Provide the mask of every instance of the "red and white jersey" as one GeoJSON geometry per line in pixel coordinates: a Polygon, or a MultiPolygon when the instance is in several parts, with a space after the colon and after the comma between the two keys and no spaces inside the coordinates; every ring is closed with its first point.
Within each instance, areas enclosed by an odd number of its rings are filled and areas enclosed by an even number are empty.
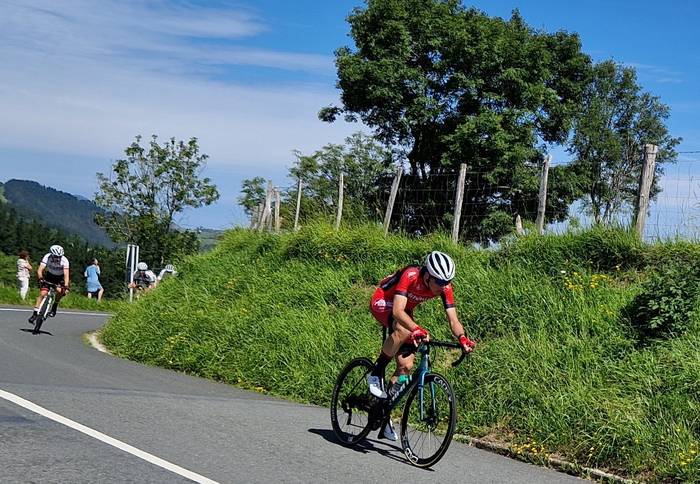
{"type": "Polygon", "coordinates": [[[67,269],[69,268],[69,263],[68,259],[64,256],[56,256],[48,252],[41,260],[41,265],[44,265],[49,273],[58,276],[63,276],[64,272],[64,268],[67,269]]]}
{"type": "MultiPolygon", "coordinates": [[[[398,294],[407,297],[406,311],[410,311],[418,305],[437,296],[423,282],[421,275],[421,269],[417,266],[408,266],[383,279],[379,284],[379,289],[383,290],[382,299],[390,303],[393,303],[394,296],[398,294]]],[[[445,309],[455,307],[454,295],[452,285],[447,284],[438,295],[440,295],[445,309]]]]}

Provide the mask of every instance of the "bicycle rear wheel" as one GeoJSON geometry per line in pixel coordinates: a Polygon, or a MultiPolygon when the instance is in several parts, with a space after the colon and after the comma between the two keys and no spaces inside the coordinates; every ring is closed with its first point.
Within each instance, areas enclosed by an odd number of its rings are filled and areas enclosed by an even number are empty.
{"type": "Polygon", "coordinates": [[[448,381],[439,374],[431,373],[425,376],[424,385],[422,390],[416,385],[407,398],[401,421],[401,442],[404,453],[411,463],[419,467],[427,468],[433,465],[441,459],[450,445],[456,424],[456,405],[454,393],[448,381]]]}
{"type": "Polygon", "coordinates": [[[368,358],[358,358],[351,361],[341,372],[338,377],[333,391],[331,403],[331,421],[334,432],[341,443],[345,445],[353,445],[365,438],[371,429],[370,411],[372,404],[366,379],[373,367],[373,363],[368,358]]]}

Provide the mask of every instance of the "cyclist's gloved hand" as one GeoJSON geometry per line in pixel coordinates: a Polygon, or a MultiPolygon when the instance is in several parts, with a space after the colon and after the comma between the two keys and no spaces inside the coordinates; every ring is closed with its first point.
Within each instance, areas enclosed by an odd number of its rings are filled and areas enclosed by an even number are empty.
{"type": "Polygon", "coordinates": [[[418,325],[417,328],[411,332],[411,334],[409,337],[409,342],[410,342],[417,346],[420,342],[422,340],[428,337],[428,331],[418,325]]]}
{"type": "Polygon", "coordinates": [[[476,346],[476,342],[475,342],[471,340],[463,334],[459,338],[459,342],[464,352],[469,353],[473,351],[475,346],[476,346]]]}
{"type": "Polygon", "coordinates": [[[64,294],[68,294],[69,290],[70,292],[70,287],[68,286],[64,286],[64,288],[63,286],[64,294]]]}

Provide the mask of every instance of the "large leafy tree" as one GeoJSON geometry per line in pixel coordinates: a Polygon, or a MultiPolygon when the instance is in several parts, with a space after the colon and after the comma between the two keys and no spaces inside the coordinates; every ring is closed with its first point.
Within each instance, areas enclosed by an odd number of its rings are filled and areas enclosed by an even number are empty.
{"type": "MultiPolygon", "coordinates": [[[[319,114],[321,120],[332,121],[342,114],[348,119],[359,119],[372,128],[383,143],[403,150],[415,183],[426,189],[439,182],[439,175],[457,172],[460,163],[467,162],[470,168],[465,199],[465,236],[478,236],[484,219],[499,211],[535,216],[538,163],[543,157],[544,143],[560,143],[566,139],[573,116],[577,111],[590,66],[589,57],[582,53],[578,35],[559,32],[552,34],[536,31],[525,24],[517,11],[507,20],[492,18],[477,10],[464,8],[458,0],[367,0],[366,8],[356,8],[348,18],[356,48],[342,47],[335,52],[342,106],[325,107],[319,114]]],[[[454,193],[431,189],[437,198],[431,206],[449,205],[454,193]]],[[[563,205],[572,199],[571,194],[552,186],[552,199],[563,205]]],[[[429,229],[431,221],[440,221],[441,213],[415,218],[417,224],[429,229]]],[[[416,199],[415,214],[423,210],[416,199]]]]}
{"type": "Polygon", "coordinates": [[[142,146],[141,137],[137,136],[135,140],[125,151],[126,157],[115,162],[109,175],[97,174],[99,188],[94,201],[107,212],[96,216],[96,222],[105,228],[113,240],[138,244],[141,249],[141,258],[153,264],[162,264],[177,255],[196,252],[198,248],[198,239],[193,231],[178,229],[175,225],[175,216],[188,207],[195,208],[213,203],[220,196],[209,178],[200,178],[208,155],[200,153],[197,138],[191,138],[188,142],[176,141],[174,137],[160,145],[155,135],[146,146],[142,146]]]}
{"type": "MultiPolygon", "coordinates": [[[[657,98],[643,91],[637,82],[634,68],[620,65],[611,60],[596,65],[590,82],[585,91],[582,111],[576,122],[569,150],[574,157],[572,167],[579,179],[585,198],[585,205],[597,223],[609,223],[626,208],[630,207],[636,198],[642,167],[644,145],[650,143],[658,146],[656,175],[663,174],[663,164],[675,161],[676,155],[675,148],[682,139],[671,136],[665,123],[670,114],[670,109],[657,98]]],[[[651,193],[653,198],[659,191],[657,175],[653,182],[651,193]]]]}

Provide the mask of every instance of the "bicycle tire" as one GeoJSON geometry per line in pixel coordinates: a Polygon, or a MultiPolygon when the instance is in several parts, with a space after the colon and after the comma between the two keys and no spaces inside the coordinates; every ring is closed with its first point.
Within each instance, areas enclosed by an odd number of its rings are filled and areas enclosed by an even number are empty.
{"type": "Polygon", "coordinates": [[[423,391],[423,419],[421,414],[418,384],[409,394],[405,404],[401,422],[401,442],[404,453],[409,461],[415,466],[423,468],[431,467],[443,457],[452,440],[456,424],[456,401],[454,393],[447,379],[436,373],[430,373],[425,376],[423,391]],[[427,455],[422,454],[426,443],[429,450],[427,455]],[[435,443],[435,451],[431,451],[433,439],[435,443]]]}
{"type": "Polygon", "coordinates": [[[331,421],[334,433],[338,439],[343,445],[352,446],[364,439],[370,431],[372,422],[370,416],[370,410],[373,404],[369,391],[366,379],[373,367],[373,363],[367,358],[357,358],[348,363],[340,373],[335,384],[331,400],[331,421]]]}
{"type": "Polygon", "coordinates": [[[33,333],[38,334],[42,325],[45,320],[48,313],[48,306],[53,301],[51,297],[47,295],[43,300],[41,304],[38,312],[36,316],[34,328],[33,333]]]}

